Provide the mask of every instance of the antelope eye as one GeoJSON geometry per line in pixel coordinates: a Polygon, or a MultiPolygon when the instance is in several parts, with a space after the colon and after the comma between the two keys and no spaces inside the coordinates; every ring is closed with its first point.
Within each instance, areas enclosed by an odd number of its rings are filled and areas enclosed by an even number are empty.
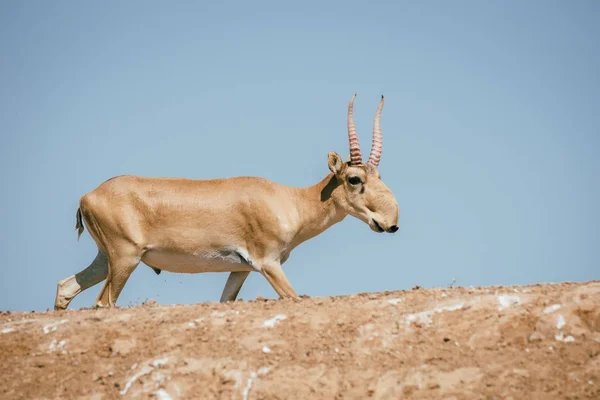
{"type": "Polygon", "coordinates": [[[361,183],[361,181],[359,177],[355,177],[355,176],[353,177],[349,177],[348,179],[348,183],[350,183],[352,185],[357,185],[361,183]]]}

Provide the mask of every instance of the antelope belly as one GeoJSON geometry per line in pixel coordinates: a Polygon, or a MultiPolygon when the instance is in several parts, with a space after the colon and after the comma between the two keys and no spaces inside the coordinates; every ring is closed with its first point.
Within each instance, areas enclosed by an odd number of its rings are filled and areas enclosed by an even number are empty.
{"type": "Polygon", "coordinates": [[[234,249],[224,249],[196,254],[187,254],[158,249],[150,249],[142,256],[142,261],[149,266],[173,273],[192,273],[215,272],[254,271],[254,269],[244,252],[234,249]]]}

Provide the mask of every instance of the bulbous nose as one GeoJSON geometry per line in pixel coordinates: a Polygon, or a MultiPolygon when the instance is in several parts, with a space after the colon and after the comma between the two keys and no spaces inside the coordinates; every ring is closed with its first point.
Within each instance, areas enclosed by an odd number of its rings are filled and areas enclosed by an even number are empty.
{"type": "Polygon", "coordinates": [[[393,233],[395,233],[399,229],[397,225],[395,225],[391,226],[388,230],[388,232],[393,233]]]}

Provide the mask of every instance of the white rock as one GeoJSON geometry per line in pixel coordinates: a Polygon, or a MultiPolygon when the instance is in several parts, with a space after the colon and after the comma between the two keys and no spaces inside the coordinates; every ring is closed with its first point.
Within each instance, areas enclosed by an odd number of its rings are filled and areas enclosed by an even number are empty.
{"type": "Polygon", "coordinates": [[[263,323],[263,326],[267,328],[272,328],[279,322],[277,321],[285,320],[287,317],[283,314],[279,314],[277,315],[271,319],[267,320],[263,323]]]}
{"type": "Polygon", "coordinates": [[[166,358],[158,359],[154,360],[152,364],[153,367],[157,368],[161,366],[166,365],[167,361],[168,361],[168,357],[164,357],[166,358]]]}
{"type": "Polygon", "coordinates": [[[156,392],[156,396],[158,400],[172,400],[172,398],[164,389],[160,389],[156,392]]]}
{"type": "Polygon", "coordinates": [[[556,319],[556,325],[557,329],[562,329],[566,324],[565,318],[561,315],[558,315],[556,319]]]}
{"type": "Polygon", "coordinates": [[[552,305],[547,307],[543,310],[544,314],[549,314],[554,312],[560,309],[561,307],[561,305],[559,304],[554,304],[552,305]]]}
{"type": "Polygon", "coordinates": [[[148,365],[144,365],[141,370],[136,374],[133,375],[126,384],[124,388],[119,392],[121,395],[125,395],[131,386],[138,378],[151,372],[152,368],[148,365]]]}
{"type": "Polygon", "coordinates": [[[504,309],[520,304],[521,300],[518,296],[504,295],[499,295],[498,297],[498,301],[500,305],[499,309],[497,310],[501,311],[504,309]]]}
{"type": "Polygon", "coordinates": [[[249,378],[248,376],[247,384],[242,393],[242,396],[243,400],[247,400],[253,381],[258,378],[258,377],[266,374],[270,371],[271,367],[262,367],[256,372],[251,372],[249,378]]]}
{"type": "Polygon", "coordinates": [[[47,333],[53,332],[57,330],[57,326],[65,323],[68,322],[68,319],[62,319],[64,320],[57,321],[55,322],[44,326],[43,329],[44,334],[49,334],[47,333]]]}
{"type": "Polygon", "coordinates": [[[59,349],[64,349],[64,348],[66,344],[66,340],[64,340],[64,339],[59,342],[58,343],[56,339],[53,339],[49,346],[49,350],[51,351],[55,351],[59,349]]]}
{"type": "Polygon", "coordinates": [[[435,308],[435,309],[422,312],[414,314],[409,314],[406,318],[406,324],[409,325],[414,322],[417,322],[422,325],[427,325],[427,326],[432,324],[432,316],[436,313],[441,313],[447,311],[454,311],[462,309],[464,305],[462,304],[456,304],[452,305],[446,306],[435,308]]]}
{"type": "Polygon", "coordinates": [[[267,346],[263,346],[262,351],[264,353],[271,353],[272,350],[268,347],[267,346]]]}
{"type": "Polygon", "coordinates": [[[211,313],[211,317],[222,317],[226,316],[226,312],[218,311],[214,311],[211,313]]]}

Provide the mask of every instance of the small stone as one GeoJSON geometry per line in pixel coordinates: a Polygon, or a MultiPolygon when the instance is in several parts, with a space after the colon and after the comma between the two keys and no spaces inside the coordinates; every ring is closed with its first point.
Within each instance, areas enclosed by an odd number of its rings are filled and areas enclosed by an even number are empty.
{"type": "Polygon", "coordinates": [[[541,341],[545,338],[539,332],[535,331],[534,332],[530,334],[529,339],[528,337],[529,342],[536,342],[541,341]]]}
{"type": "Polygon", "coordinates": [[[561,315],[558,315],[556,319],[556,326],[559,330],[563,328],[566,324],[565,318],[561,315]]]}
{"type": "Polygon", "coordinates": [[[566,343],[570,343],[575,341],[575,338],[572,336],[570,335],[566,337],[563,341],[566,343]]]}
{"type": "Polygon", "coordinates": [[[553,304],[553,305],[546,307],[543,311],[544,314],[549,314],[554,312],[560,309],[561,307],[561,305],[559,304],[553,304]]]}

